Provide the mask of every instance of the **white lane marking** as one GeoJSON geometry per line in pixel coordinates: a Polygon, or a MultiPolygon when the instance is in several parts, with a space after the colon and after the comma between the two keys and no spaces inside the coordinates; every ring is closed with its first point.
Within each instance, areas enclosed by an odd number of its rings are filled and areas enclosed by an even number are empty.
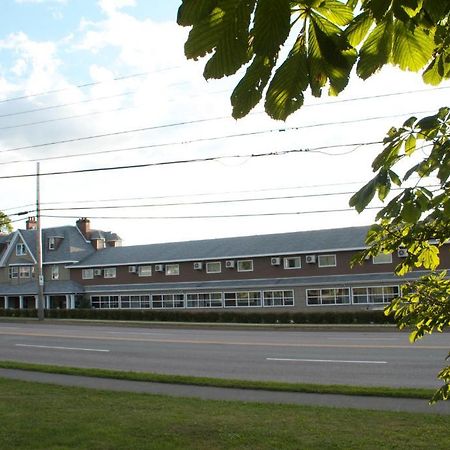
{"type": "Polygon", "coordinates": [[[336,363],[343,363],[364,364],[387,364],[387,361],[369,361],[347,360],[338,360],[316,359],[301,359],[281,358],[266,358],[266,360],[271,361],[276,361],[299,362],[313,362],[336,363]]]}
{"type": "Polygon", "coordinates": [[[331,337],[326,339],[331,340],[350,340],[348,341],[354,340],[358,341],[363,340],[376,341],[385,340],[389,341],[398,340],[398,338],[377,338],[379,337],[373,338],[364,338],[338,337],[331,337]]]}
{"type": "Polygon", "coordinates": [[[41,345],[21,344],[15,344],[15,346],[21,347],[42,348],[48,349],[69,350],[87,351],[98,352],[110,352],[110,350],[104,349],[100,349],[80,348],[65,347],[59,346],[49,346],[41,345]]]}

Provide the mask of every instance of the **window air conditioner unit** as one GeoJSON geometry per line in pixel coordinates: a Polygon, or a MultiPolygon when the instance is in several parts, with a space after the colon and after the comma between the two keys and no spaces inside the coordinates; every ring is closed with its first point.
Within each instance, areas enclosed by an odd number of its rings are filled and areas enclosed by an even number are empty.
{"type": "Polygon", "coordinates": [[[155,267],[155,271],[158,272],[163,272],[164,270],[164,265],[162,264],[156,264],[155,267]]]}
{"type": "Polygon", "coordinates": [[[194,270],[202,270],[203,266],[203,263],[201,262],[194,262],[194,265],[193,263],[194,270]]]}
{"type": "Polygon", "coordinates": [[[102,269],[94,269],[94,276],[102,276],[102,269]]]}
{"type": "Polygon", "coordinates": [[[279,266],[281,263],[281,258],[279,257],[272,257],[271,260],[271,265],[274,266],[279,266]]]}
{"type": "Polygon", "coordinates": [[[405,258],[408,256],[408,252],[407,249],[403,248],[399,248],[397,252],[398,257],[401,258],[405,258]]]}
{"type": "Polygon", "coordinates": [[[316,255],[307,255],[306,258],[306,263],[311,264],[317,263],[316,262],[316,255]]]}
{"type": "Polygon", "coordinates": [[[131,273],[137,273],[137,266],[133,265],[135,266],[129,266],[128,268],[128,272],[131,273]]]}
{"type": "Polygon", "coordinates": [[[235,261],[233,260],[227,260],[225,263],[225,267],[230,269],[235,267],[235,261]]]}

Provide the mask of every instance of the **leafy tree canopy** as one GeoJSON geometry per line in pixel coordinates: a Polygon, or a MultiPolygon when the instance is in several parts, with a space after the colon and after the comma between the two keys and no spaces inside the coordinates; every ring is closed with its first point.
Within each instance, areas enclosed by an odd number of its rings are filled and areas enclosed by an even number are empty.
{"type": "MultiPolygon", "coordinates": [[[[193,59],[208,57],[204,71],[205,79],[227,77],[245,66],[245,73],[231,94],[232,114],[235,118],[245,117],[263,98],[266,112],[271,118],[284,120],[303,105],[305,91],[309,88],[314,96],[320,97],[326,87],[329,95],[338,95],[348,84],[355,64],[357,77],[367,79],[388,63],[401,69],[420,72],[425,83],[437,85],[450,77],[450,0],[329,0],[183,0],[178,12],[178,24],[192,27],[184,47],[186,56],[193,59]]],[[[400,248],[407,250],[407,256],[396,269],[398,276],[419,267],[429,270],[429,274],[404,287],[401,298],[393,301],[386,310],[386,314],[394,314],[400,328],[411,328],[411,341],[450,325],[450,282],[445,271],[439,271],[440,257],[443,251],[447,252],[450,239],[450,108],[442,107],[437,114],[420,119],[411,116],[400,128],[391,128],[384,140],[384,148],[372,164],[375,175],[349,202],[359,212],[363,211],[376,196],[387,204],[377,215],[377,223],[371,227],[367,237],[368,248],[358,259],[362,261],[366,256],[395,252],[400,248]],[[400,194],[387,201],[393,185],[402,187],[400,194]],[[423,186],[420,182],[425,179],[436,180],[433,188],[423,186]],[[411,161],[411,166],[400,171],[398,162],[411,161]],[[425,154],[417,156],[419,150],[425,154]]],[[[450,365],[437,375],[444,382],[431,401],[450,398],[450,365]]]]}
{"type": "Polygon", "coordinates": [[[0,233],[10,233],[13,229],[11,222],[8,216],[1,211],[0,212],[0,233]]]}
{"type": "Polygon", "coordinates": [[[204,71],[205,79],[227,77],[246,65],[246,72],[235,88],[231,98],[233,118],[245,117],[265,95],[265,111],[274,119],[285,119],[303,105],[305,91],[309,88],[314,96],[319,97],[326,86],[330,95],[338,95],[348,84],[352,68],[356,63],[356,74],[365,80],[389,62],[404,70],[421,71],[425,83],[436,85],[450,76],[450,2],[442,0],[350,0],[346,3],[338,0],[183,0],[178,12],[178,24],[192,27],[185,45],[185,55],[192,60],[209,55],[204,71]],[[283,52],[283,45],[290,47],[283,52]]]}

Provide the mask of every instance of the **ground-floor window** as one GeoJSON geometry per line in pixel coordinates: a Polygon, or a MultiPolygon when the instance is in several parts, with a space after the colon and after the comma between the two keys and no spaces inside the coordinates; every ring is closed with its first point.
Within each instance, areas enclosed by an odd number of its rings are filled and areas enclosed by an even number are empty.
{"type": "Polygon", "coordinates": [[[152,307],[156,309],[165,308],[173,309],[174,308],[184,308],[184,294],[157,294],[152,296],[152,307]]]}
{"type": "Polygon", "coordinates": [[[261,297],[261,291],[240,291],[238,292],[225,292],[224,295],[225,303],[225,307],[258,307],[262,306],[261,297]]]}
{"type": "Polygon", "coordinates": [[[329,305],[350,304],[350,288],[320,288],[318,289],[307,289],[306,294],[307,306],[315,305],[329,305]]]}
{"type": "Polygon", "coordinates": [[[106,309],[118,308],[127,309],[146,309],[150,308],[159,309],[192,308],[206,308],[259,307],[273,307],[294,306],[294,290],[268,290],[266,291],[246,291],[224,292],[189,293],[185,294],[179,293],[168,293],[147,295],[91,296],[91,304],[93,308],[106,309]]]}
{"type": "Polygon", "coordinates": [[[222,301],[222,296],[221,292],[215,292],[211,293],[190,293],[186,294],[186,308],[215,308],[223,306],[222,301]]]}
{"type": "Polygon", "coordinates": [[[263,291],[264,301],[264,306],[268,307],[287,306],[294,306],[294,294],[292,290],[281,290],[277,291],[263,291]]]}
{"type": "Polygon", "coordinates": [[[352,296],[354,304],[381,303],[390,303],[392,300],[400,295],[400,291],[399,286],[379,286],[377,287],[358,287],[352,288],[352,296]]]}

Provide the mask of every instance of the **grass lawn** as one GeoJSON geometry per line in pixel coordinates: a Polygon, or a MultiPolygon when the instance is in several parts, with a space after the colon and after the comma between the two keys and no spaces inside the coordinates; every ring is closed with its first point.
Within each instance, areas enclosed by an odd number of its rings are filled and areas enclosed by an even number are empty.
{"type": "Polygon", "coordinates": [[[450,449],[450,417],[437,415],[365,411],[286,405],[210,401],[167,397],[144,394],[110,392],[10,380],[0,378],[0,446],[1,450],[38,449],[147,449],[326,449],[450,449]]]}

